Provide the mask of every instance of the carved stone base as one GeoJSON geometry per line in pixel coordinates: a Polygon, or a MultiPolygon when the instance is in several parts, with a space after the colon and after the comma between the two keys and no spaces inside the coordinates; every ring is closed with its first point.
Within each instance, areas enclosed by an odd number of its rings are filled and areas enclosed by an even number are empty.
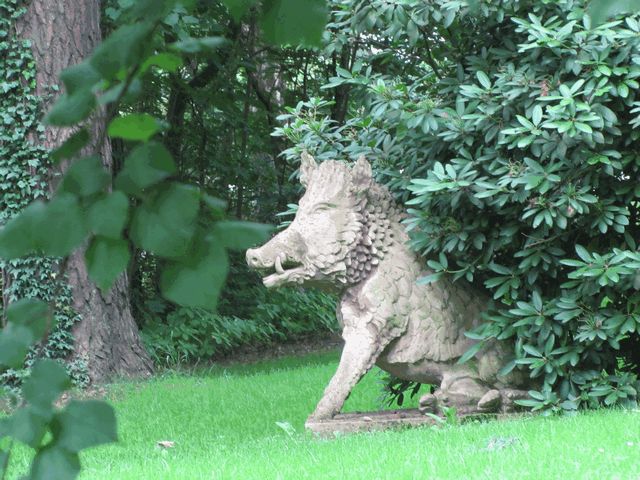
{"type": "Polygon", "coordinates": [[[308,420],[305,425],[306,429],[323,438],[331,437],[342,434],[401,428],[416,427],[426,425],[433,425],[437,423],[433,418],[421,413],[416,409],[403,409],[399,410],[368,412],[362,412],[338,414],[333,419],[323,420],[308,420]]]}
{"type": "MultiPolygon", "coordinates": [[[[393,429],[412,428],[424,426],[431,426],[439,423],[433,416],[425,415],[417,409],[402,409],[396,410],[369,412],[359,412],[339,414],[332,419],[324,420],[308,420],[305,424],[305,428],[321,438],[331,438],[339,435],[393,429]]],[[[507,420],[532,415],[528,413],[481,413],[475,412],[467,414],[458,414],[458,422],[463,423],[474,421],[507,420]]]]}

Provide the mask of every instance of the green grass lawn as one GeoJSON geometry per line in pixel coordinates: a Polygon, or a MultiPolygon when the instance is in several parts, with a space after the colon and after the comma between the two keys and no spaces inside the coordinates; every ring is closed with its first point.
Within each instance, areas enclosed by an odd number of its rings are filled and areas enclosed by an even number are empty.
{"type": "MultiPolygon", "coordinates": [[[[161,376],[148,381],[115,384],[109,388],[109,398],[116,409],[119,423],[120,443],[93,449],[82,454],[83,471],[81,478],[86,480],[239,479],[496,479],[640,479],[640,412],[603,411],[562,418],[532,418],[440,428],[428,427],[417,429],[345,436],[332,440],[316,440],[303,431],[304,420],[314,407],[337,364],[337,353],[283,359],[249,365],[210,369],[191,376],[175,374],[161,376]],[[175,447],[165,450],[155,445],[160,440],[175,441],[175,447]],[[288,423],[296,430],[292,435],[276,423],[288,423]]],[[[347,403],[346,411],[378,409],[379,385],[373,371],[358,386],[347,403]]],[[[29,459],[25,449],[15,452],[10,478],[17,478],[29,459]]]]}

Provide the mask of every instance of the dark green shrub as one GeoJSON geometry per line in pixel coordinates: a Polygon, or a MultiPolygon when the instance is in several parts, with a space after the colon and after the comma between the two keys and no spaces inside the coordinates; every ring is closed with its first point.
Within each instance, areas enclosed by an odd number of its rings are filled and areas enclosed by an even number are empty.
{"type": "Polygon", "coordinates": [[[142,331],[142,338],[154,362],[158,364],[171,365],[190,363],[211,358],[215,354],[226,352],[239,345],[263,342],[267,341],[274,333],[273,327],[251,320],[247,320],[229,316],[223,316],[203,309],[182,307],[168,314],[164,322],[154,322],[146,326],[142,331]]]}
{"type": "Polygon", "coordinates": [[[329,118],[330,102],[315,98],[290,109],[276,135],[285,136],[296,145],[284,153],[293,161],[304,147],[320,158],[352,159],[364,152],[376,165],[379,176],[408,208],[412,246],[427,258],[432,273],[422,281],[433,281],[443,275],[484,286],[493,299],[482,326],[469,336],[482,340],[496,338],[512,343],[515,356],[504,369],[525,368],[542,386],[526,404],[536,409],[558,410],[605,404],[634,405],[637,394],[637,353],[640,348],[640,253],[637,246],[640,236],[638,200],[640,102],[638,91],[640,72],[640,25],[637,14],[593,27],[583,1],[417,1],[399,2],[359,1],[335,2],[335,19],[328,49],[360,37],[364,44],[350,70],[339,69],[327,88],[350,88],[353,110],[343,126],[329,118]],[[375,49],[367,49],[367,38],[384,39],[375,49]]]}
{"type": "Polygon", "coordinates": [[[326,331],[335,331],[338,327],[335,311],[336,307],[336,298],[332,295],[314,290],[307,290],[299,288],[283,288],[276,290],[268,290],[261,288],[256,293],[261,297],[255,311],[254,318],[261,324],[274,326],[276,337],[286,339],[296,335],[326,331]]]}
{"type": "Polygon", "coordinates": [[[252,318],[241,318],[237,316],[211,312],[204,309],[182,307],[171,311],[169,305],[160,301],[152,302],[156,317],[147,321],[141,333],[147,349],[156,364],[170,366],[208,360],[217,355],[227,353],[240,346],[255,345],[294,339],[299,335],[334,330],[336,326],[334,297],[318,292],[310,292],[299,289],[283,289],[275,291],[268,291],[263,287],[254,287],[251,291],[258,304],[252,318]]]}

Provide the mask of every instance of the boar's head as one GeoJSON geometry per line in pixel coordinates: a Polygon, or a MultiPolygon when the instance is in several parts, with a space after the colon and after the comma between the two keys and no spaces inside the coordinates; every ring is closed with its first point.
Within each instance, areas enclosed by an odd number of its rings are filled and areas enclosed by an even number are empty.
{"type": "Polygon", "coordinates": [[[250,267],[261,270],[276,270],[262,280],[267,287],[275,287],[288,284],[304,284],[325,287],[341,287],[350,283],[348,273],[351,257],[357,253],[356,248],[366,233],[365,209],[367,192],[373,185],[371,166],[362,156],[352,168],[338,161],[325,161],[318,165],[310,155],[303,153],[300,171],[300,180],[306,190],[293,221],[286,230],[282,231],[261,247],[248,250],[246,254],[247,263],[250,267]]]}

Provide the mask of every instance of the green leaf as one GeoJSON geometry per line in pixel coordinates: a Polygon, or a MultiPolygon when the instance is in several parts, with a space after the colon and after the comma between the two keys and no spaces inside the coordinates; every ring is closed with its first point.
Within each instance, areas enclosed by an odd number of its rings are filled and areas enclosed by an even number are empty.
{"type": "Polygon", "coordinates": [[[561,84],[558,88],[562,96],[566,98],[571,98],[573,93],[569,87],[565,84],[561,84]]]}
{"type": "Polygon", "coordinates": [[[64,256],[69,254],[84,241],[87,230],[84,216],[76,196],[64,194],[55,197],[46,207],[45,215],[40,220],[38,227],[38,245],[45,254],[53,256],[64,256]]]}
{"type": "Polygon", "coordinates": [[[46,418],[39,414],[30,406],[21,408],[16,411],[6,420],[5,427],[8,431],[9,435],[21,442],[33,448],[39,447],[46,432],[47,428],[46,418]]]}
{"type": "Polygon", "coordinates": [[[139,78],[135,78],[128,84],[124,81],[117,84],[102,93],[98,98],[98,102],[102,105],[104,105],[118,101],[122,104],[130,104],[136,101],[143,93],[143,83],[139,78]]]}
{"type": "Polygon", "coordinates": [[[60,79],[64,84],[67,94],[73,94],[78,91],[83,90],[90,90],[95,84],[101,80],[101,75],[89,62],[85,61],[84,62],[71,66],[63,70],[60,74],[60,79]]]}
{"type": "Polygon", "coordinates": [[[532,294],[532,298],[533,304],[537,312],[538,312],[542,311],[543,307],[543,302],[541,297],[538,291],[534,290],[532,294]]]}
{"type": "Polygon", "coordinates": [[[213,232],[220,240],[223,247],[228,249],[245,250],[266,241],[273,227],[269,225],[249,222],[233,221],[218,221],[213,228],[213,232]]]}
{"type": "Polygon", "coordinates": [[[460,357],[456,363],[457,364],[462,364],[466,362],[476,355],[483,347],[483,342],[479,342],[477,343],[476,343],[472,346],[460,357]]]}
{"type": "Polygon", "coordinates": [[[589,253],[585,248],[578,244],[576,244],[575,248],[576,252],[581,259],[586,262],[589,263],[593,261],[590,254],[589,253]]]}
{"type": "Polygon", "coordinates": [[[160,143],[154,141],[137,146],[126,159],[123,169],[118,175],[115,183],[117,187],[130,194],[138,194],[144,189],[176,173],[177,169],[174,161],[169,151],[160,143]]]}
{"type": "Polygon", "coordinates": [[[516,366],[516,362],[512,360],[505,365],[501,368],[497,375],[500,376],[505,376],[509,374],[515,367],[516,366]]]}
{"type": "Polygon", "coordinates": [[[200,307],[212,310],[216,308],[219,293],[225,281],[228,269],[228,261],[224,248],[213,239],[200,240],[191,255],[188,262],[178,263],[171,263],[163,270],[160,283],[161,292],[165,298],[183,306],[200,307]]]}
{"type": "Polygon", "coordinates": [[[148,70],[152,66],[156,66],[167,72],[174,73],[183,65],[183,61],[181,57],[172,53],[166,52],[162,52],[154,55],[148,58],[143,64],[141,68],[141,74],[148,70]]]}
{"type": "Polygon", "coordinates": [[[48,113],[44,120],[46,124],[54,126],[74,126],[89,117],[91,113],[96,105],[96,99],[94,94],[89,90],[79,90],[70,95],[62,95],[56,102],[48,113]]]}
{"type": "Polygon", "coordinates": [[[626,84],[622,83],[620,83],[617,87],[617,91],[619,96],[623,98],[624,98],[628,97],[629,93],[629,88],[626,84]]]}
{"type": "Polygon", "coordinates": [[[17,369],[22,367],[26,356],[32,344],[36,341],[31,332],[27,327],[20,325],[16,325],[8,324],[0,333],[0,364],[8,367],[17,369]]]}
{"type": "Polygon", "coordinates": [[[491,87],[491,83],[489,78],[485,73],[481,71],[476,71],[476,76],[481,85],[486,89],[492,88],[491,87]]]}
{"type": "Polygon", "coordinates": [[[46,331],[52,327],[53,320],[50,316],[47,304],[37,299],[23,299],[10,304],[7,310],[8,325],[0,331],[0,364],[17,369],[22,366],[26,355],[33,344],[40,340],[46,331]]]}
{"type": "Polygon", "coordinates": [[[541,352],[535,347],[534,346],[525,344],[524,346],[523,344],[523,349],[528,353],[536,357],[541,358],[542,356],[541,352]]]}
{"type": "Polygon", "coordinates": [[[31,371],[30,375],[23,385],[22,392],[25,399],[41,414],[46,415],[52,411],[52,403],[67,389],[72,385],[64,367],[59,363],[48,359],[44,359],[36,362],[31,371]]]}
{"type": "Polygon", "coordinates": [[[71,452],[78,452],[84,449],[108,443],[116,442],[118,439],[115,413],[112,407],[104,401],[94,400],[77,401],[73,400],[60,412],[56,416],[54,422],[54,433],[57,445],[71,452]]]}
{"type": "Polygon", "coordinates": [[[534,130],[534,125],[526,118],[520,115],[516,115],[516,117],[519,123],[524,127],[530,130],[534,130]]]}
{"type": "Polygon", "coordinates": [[[101,191],[110,183],[111,176],[104,168],[99,157],[95,155],[78,160],[71,165],[64,176],[59,188],[59,192],[65,192],[84,197],[92,195],[101,191]]]}
{"type": "Polygon", "coordinates": [[[564,259],[560,260],[561,264],[574,267],[581,267],[585,266],[585,263],[581,261],[573,259],[564,259]]]}
{"type": "Polygon", "coordinates": [[[104,293],[108,292],[115,281],[118,277],[127,267],[130,257],[130,252],[127,240],[102,237],[94,237],[85,254],[89,276],[104,293]]]}
{"type": "Polygon", "coordinates": [[[202,199],[203,203],[213,212],[215,218],[221,218],[223,217],[228,205],[224,200],[214,197],[208,194],[203,194],[202,199]]]}
{"type": "Polygon", "coordinates": [[[15,217],[8,221],[4,227],[0,230],[0,257],[7,260],[15,258],[19,258],[35,251],[38,247],[39,227],[46,213],[46,208],[44,202],[37,200],[32,203],[15,217]]]}
{"type": "Polygon", "coordinates": [[[223,46],[228,43],[227,38],[213,36],[212,37],[192,38],[188,38],[176,42],[170,45],[171,48],[178,51],[189,54],[203,52],[211,52],[223,46]]]}
{"type": "Polygon", "coordinates": [[[227,8],[232,17],[237,21],[241,19],[250,8],[257,3],[257,0],[222,0],[222,2],[227,8]]]}
{"type": "Polygon", "coordinates": [[[10,303],[6,311],[7,319],[9,323],[17,325],[23,325],[29,329],[35,339],[40,339],[51,326],[52,320],[48,304],[41,300],[34,298],[26,298],[10,303]]]}
{"type": "Polygon", "coordinates": [[[90,137],[88,131],[84,128],[82,128],[74,133],[59,147],[51,152],[50,157],[54,163],[58,163],[63,159],[70,158],[77,154],[89,141],[90,137]]]}
{"type": "Polygon", "coordinates": [[[153,28],[153,24],[145,22],[139,22],[132,24],[124,25],[120,27],[112,33],[96,48],[89,61],[92,67],[101,74],[103,78],[110,80],[114,79],[120,71],[125,70],[131,67],[135,64],[141,61],[145,50],[151,48],[150,42],[147,41],[147,37],[151,34],[153,28]]]}
{"type": "Polygon", "coordinates": [[[164,257],[178,257],[184,255],[188,249],[195,230],[195,223],[199,208],[199,192],[196,187],[174,183],[158,192],[151,198],[135,209],[131,225],[131,239],[141,248],[164,257]]]}
{"type": "Polygon", "coordinates": [[[608,77],[611,76],[612,72],[612,71],[607,65],[601,64],[597,66],[597,70],[604,75],[608,77]]]}
{"type": "Polygon", "coordinates": [[[541,106],[539,105],[535,105],[532,112],[532,116],[533,124],[537,127],[540,123],[543,115],[543,111],[541,106]]]}
{"type": "Polygon", "coordinates": [[[88,211],[88,225],[90,229],[94,234],[116,239],[120,238],[127,221],[129,206],[129,201],[126,195],[120,191],[116,190],[93,203],[88,211]]]}
{"type": "Polygon", "coordinates": [[[317,46],[321,46],[321,39],[328,17],[328,8],[325,0],[264,0],[263,5],[263,15],[261,21],[262,30],[266,40],[275,44],[283,44],[317,46]]]}
{"type": "Polygon", "coordinates": [[[146,113],[136,113],[118,117],[111,121],[108,127],[108,133],[110,137],[122,138],[126,140],[142,141],[146,141],[162,129],[162,124],[154,117],[146,113]]]}
{"type": "Polygon", "coordinates": [[[444,275],[444,272],[435,272],[437,273],[430,274],[420,278],[418,278],[417,283],[419,285],[424,285],[436,282],[437,281],[444,275]]]}
{"type": "Polygon", "coordinates": [[[50,444],[38,452],[35,457],[32,464],[29,480],[71,480],[76,478],[80,471],[80,462],[77,453],[73,453],[59,447],[55,444],[50,444]]]}
{"type": "Polygon", "coordinates": [[[575,122],[575,127],[576,129],[586,133],[593,133],[593,131],[591,127],[587,124],[579,122],[575,122]]]}
{"type": "Polygon", "coordinates": [[[519,399],[514,401],[515,404],[526,407],[540,407],[542,403],[540,401],[534,400],[523,399],[519,399]]]}

